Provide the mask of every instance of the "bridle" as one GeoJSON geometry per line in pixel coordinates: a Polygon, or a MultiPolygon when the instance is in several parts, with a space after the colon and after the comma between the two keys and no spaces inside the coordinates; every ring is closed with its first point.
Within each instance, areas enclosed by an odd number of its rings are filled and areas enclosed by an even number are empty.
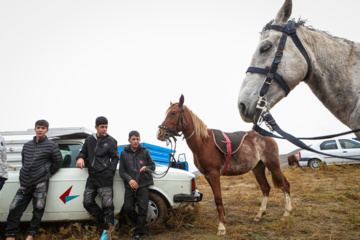
{"type": "MultiPolygon", "coordinates": [[[[161,125],[157,126],[161,129],[165,129],[166,130],[165,134],[165,138],[169,139],[171,137],[180,136],[184,135],[185,125],[187,125],[189,124],[184,121],[184,117],[183,115],[185,110],[183,106],[179,106],[178,104],[174,104],[174,106],[176,106],[180,108],[180,115],[177,121],[177,122],[174,126],[174,128],[170,128],[166,126],[161,125]],[[182,131],[180,134],[177,130],[176,132],[176,129],[178,125],[181,125],[182,129],[182,131]]],[[[191,138],[194,134],[195,130],[194,130],[189,137],[185,138],[185,136],[183,137],[187,140],[191,138]]]]}
{"type": "Polygon", "coordinates": [[[269,112],[265,98],[265,96],[274,78],[279,84],[285,92],[285,96],[289,95],[290,89],[286,82],[276,72],[281,61],[286,42],[288,36],[290,36],[297,47],[304,57],[306,61],[308,66],[307,73],[303,81],[307,80],[310,74],[311,70],[311,62],[309,57],[304,47],[301,42],[296,33],[296,23],[293,21],[289,21],[284,27],[276,25],[267,24],[263,30],[270,30],[270,29],[282,32],[282,35],[280,39],[274,59],[271,66],[266,68],[250,67],[247,70],[247,72],[256,73],[267,75],[262,86],[259,93],[259,97],[256,108],[261,110],[260,117],[259,115],[258,123],[261,123],[264,119],[263,115],[269,112]]]}
{"type": "MultiPolygon", "coordinates": [[[[177,121],[173,129],[166,126],[160,125],[159,124],[159,129],[164,129],[166,130],[165,135],[166,140],[167,138],[167,145],[170,141],[171,145],[171,151],[169,154],[169,163],[167,169],[162,173],[157,173],[148,169],[146,170],[152,173],[153,177],[159,179],[165,177],[171,167],[172,162],[175,161],[176,145],[176,136],[180,136],[183,135],[185,125],[189,125],[184,121],[184,117],[183,115],[185,110],[183,106],[179,106],[178,104],[173,104],[176,106],[180,108],[180,116],[177,121]],[[180,123],[182,127],[182,133],[180,134],[175,130],[180,123]],[[174,141],[174,149],[171,139],[171,137],[174,141]]],[[[195,131],[193,131],[193,133],[188,137],[185,139],[187,140],[192,137],[195,131]]]]}
{"type": "Polygon", "coordinates": [[[360,129],[357,129],[341,133],[323,136],[307,138],[307,137],[297,138],[284,131],[279,127],[270,113],[265,98],[265,96],[268,91],[273,79],[275,79],[285,92],[285,96],[289,95],[290,89],[286,82],[276,72],[281,61],[286,42],[288,36],[290,36],[295,44],[306,60],[308,67],[306,75],[303,81],[307,80],[311,72],[311,61],[305,49],[296,33],[296,23],[293,21],[288,21],[284,27],[276,25],[267,24],[263,30],[270,30],[270,29],[278,31],[282,33],[275,56],[271,66],[265,68],[249,67],[246,72],[257,73],[266,75],[266,77],[259,93],[259,97],[256,108],[261,111],[257,123],[253,127],[253,129],[262,135],[281,139],[285,139],[299,147],[314,152],[333,157],[356,160],[360,161],[360,158],[339,156],[325,153],[312,149],[299,139],[312,140],[326,139],[360,131],[360,129]],[[275,131],[282,136],[278,136],[273,134],[263,129],[259,126],[263,121],[271,131],[275,131]]]}

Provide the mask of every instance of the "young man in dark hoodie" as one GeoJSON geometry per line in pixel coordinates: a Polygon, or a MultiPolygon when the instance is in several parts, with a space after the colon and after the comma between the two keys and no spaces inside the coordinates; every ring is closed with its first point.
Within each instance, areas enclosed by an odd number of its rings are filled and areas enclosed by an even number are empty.
{"type": "Polygon", "coordinates": [[[129,145],[121,152],[120,159],[120,165],[119,172],[122,179],[124,180],[125,190],[124,209],[131,221],[135,222],[135,230],[131,237],[133,239],[140,240],[145,231],[145,227],[149,198],[149,191],[148,186],[153,184],[153,177],[147,170],[155,171],[155,165],[148,150],[140,145],[140,134],[136,131],[131,131],[129,134],[129,145]],[[135,210],[135,203],[137,201],[138,213],[135,210]]]}
{"type": "Polygon", "coordinates": [[[84,145],[77,158],[76,167],[83,169],[84,165],[88,167],[89,176],[86,183],[83,202],[84,207],[94,218],[103,223],[104,230],[101,239],[107,239],[112,236],[107,231],[111,224],[115,226],[117,222],[114,218],[113,191],[113,180],[119,159],[118,155],[117,142],[114,138],[107,134],[108,125],[108,121],[105,117],[101,116],[95,120],[95,126],[97,133],[86,138],[84,145]],[[95,198],[97,194],[100,194],[102,206],[101,209],[95,201],[95,198]]]}
{"type": "Polygon", "coordinates": [[[33,215],[30,224],[30,226],[27,231],[28,233],[26,240],[33,240],[34,236],[39,229],[41,220],[43,215],[46,203],[46,199],[49,183],[49,178],[59,170],[63,161],[61,153],[57,144],[49,140],[46,135],[49,129],[49,123],[45,120],[40,120],[35,123],[35,130],[36,136],[30,141],[24,144],[21,155],[22,159],[22,167],[20,171],[20,187],[15,196],[10,206],[10,210],[7,220],[7,226],[5,230],[6,240],[14,240],[16,235],[20,230],[19,224],[21,216],[26,209],[32,198],[33,200],[33,215]]]}

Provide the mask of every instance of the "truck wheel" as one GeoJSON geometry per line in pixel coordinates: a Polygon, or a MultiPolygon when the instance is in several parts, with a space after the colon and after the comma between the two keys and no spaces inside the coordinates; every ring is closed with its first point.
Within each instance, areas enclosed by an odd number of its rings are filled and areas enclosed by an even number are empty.
{"type": "Polygon", "coordinates": [[[320,167],[321,161],[317,159],[311,159],[308,164],[310,168],[311,167],[313,169],[318,168],[320,167]]]}
{"type": "MultiPolygon", "coordinates": [[[[147,214],[146,225],[148,226],[154,224],[161,224],[165,222],[167,220],[168,212],[167,206],[163,198],[157,193],[149,191],[149,201],[147,214]]],[[[131,221],[129,217],[125,213],[126,222],[132,225],[133,226],[135,226],[135,223],[131,221]]],[[[135,211],[137,212],[138,211],[137,206],[135,206],[135,211]]]]}
{"type": "Polygon", "coordinates": [[[150,191],[149,194],[149,203],[147,215],[147,225],[150,225],[154,223],[160,223],[160,224],[165,222],[167,218],[168,212],[167,206],[163,198],[158,194],[150,191]]]}

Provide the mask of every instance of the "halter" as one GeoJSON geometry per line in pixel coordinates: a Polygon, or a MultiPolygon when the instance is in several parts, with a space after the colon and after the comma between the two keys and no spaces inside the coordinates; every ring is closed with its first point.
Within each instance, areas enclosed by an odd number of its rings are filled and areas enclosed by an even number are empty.
{"type": "MultiPolygon", "coordinates": [[[[174,127],[175,128],[170,128],[166,126],[160,125],[158,127],[166,130],[165,137],[168,138],[176,136],[180,136],[184,134],[184,126],[187,125],[188,125],[184,120],[183,114],[185,110],[184,111],[184,107],[181,107],[177,104],[173,104],[178,107],[179,107],[181,111],[180,113],[180,117],[179,117],[177,122],[174,127]],[[180,134],[175,130],[180,123],[182,128],[182,133],[180,134]]],[[[190,139],[194,134],[195,130],[194,130],[189,137],[186,138],[186,140],[190,139]]]]}
{"type": "Polygon", "coordinates": [[[287,140],[299,147],[306,150],[328,156],[346,159],[350,159],[360,161],[360,158],[340,156],[328,154],[315,150],[303,143],[300,139],[306,139],[310,140],[321,139],[325,139],[343,135],[360,131],[360,128],[346,132],[331,135],[309,138],[297,138],[284,131],[279,127],[267,108],[267,103],[265,99],[265,95],[268,91],[273,79],[274,79],[278,82],[285,92],[286,97],[290,91],[290,89],[286,83],[276,72],[281,61],[288,34],[290,36],[295,44],[306,60],[308,66],[307,73],[303,81],[306,81],[310,74],[311,70],[311,61],[306,51],[296,33],[296,23],[293,21],[289,21],[284,27],[276,25],[267,24],[264,30],[270,30],[270,29],[282,32],[282,34],[274,59],[270,68],[266,67],[266,68],[249,67],[247,72],[257,73],[266,75],[263,86],[260,90],[259,97],[256,108],[261,110],[257,125],[253,125],[253,129],[264,136],[268,136],[287,140]],[[264,121],[271,131],[275,131],[281,135],[282,137],[273,134],[257,126],[264,121]]]}
{"type": "Polygon", "coordinates": [[[257,73],[266,75],[263,86],[260,90],[258,103],[256,108],[260,109],[262,111],[260,115],[259,122],[262,122],[263,119],[262,114],[268,111],[267,107],[267,103],[265,99],[265,94],[267,93],[270,86],[274,78],[278,82],[285,92],[285,96],[289,95],[290,89],[286,82],[276,72],[281,61],[287,38],[287,36],[290,36],[297,47],[304,57],[306,61],[308,66],[307,73],[303,81],[306,81],[310,74],[311,70],[311,62],[309,57],[304,47],[301,42],[296,33],[296,23],[293,21],[289,21],[284,27],[277,25],[267,24],[264,30],[269,30],[271,29],[276,31],[283,32],[279,42],[275,57],[270,68],[269,67],[263,68],[253,67],[249,67],[246,72],[257,73]]]}

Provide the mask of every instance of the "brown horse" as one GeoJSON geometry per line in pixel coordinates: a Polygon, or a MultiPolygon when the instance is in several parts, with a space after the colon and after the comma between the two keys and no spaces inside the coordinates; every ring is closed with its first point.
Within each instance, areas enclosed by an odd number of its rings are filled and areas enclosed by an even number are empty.
{"type": "MultiPolygon", "coordinates": [[[[195,165],[207,180],[213,191],[219,217],[218,235],[225,235],[226,231],[225,226],[225,213],[221,193],[220,177],[224,171],[226,163],[226,158],[222,152],[217,149],[213,135],[213,130],[208,128],[189,108],[184,105],[184,97],[181,95],[179,102],[174,104],[170,103],[165,120],[160,126],[157,138],[162,141],[166,141],[169,137],[178,136],[181,131],[193,154],[195,165]]],[[[277,143],[272,138],[263,136],[254,131],[249,131],[238,151],[232,156],[225,175],[239,175],[244,174],[252,170],[260,186],[263,196],[260,208],[254,220],[259,221],[265,211],[270,190],[270,186],[265,175],[265,169],[268,168],[271,173],[273,182],[275,187],[281,188],[285,196],[285,212],[283,217],[287,217],[292,210],[290,196],[290,185],[283,174],[280,167],[280,162],[277,143]]]]}

